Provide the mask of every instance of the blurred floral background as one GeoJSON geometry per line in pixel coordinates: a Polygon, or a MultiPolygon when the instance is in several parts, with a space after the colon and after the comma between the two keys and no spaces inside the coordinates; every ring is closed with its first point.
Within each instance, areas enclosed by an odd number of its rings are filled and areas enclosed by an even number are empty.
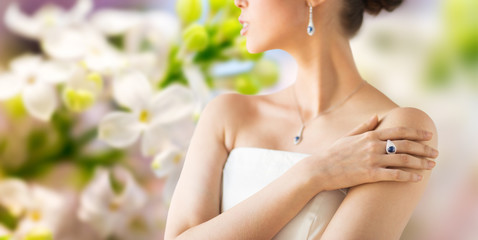
{"type": "MultiPolygon", "coordinates": [[[[284,88],[293,82],[296,69],[295,61],[286,52],[274,50],[259,54],[249,54],[245,47],[245,39],[240,36],[239,10],[232,1],[214,0],[1,0],[0,5],[0,157],[0,240],[15,239],[110,239],[162,239],[170,199],[180,172],[192,133],[203,108],[214,97],[227,91],[245,94],[266,94],[284,88]]],[[[410,0],[392,13],[382,13],[376,17],[367,15],[361,32],[351,41],[355,59],[364,79],[382,91],[400,105],[420,108],[431,116],[438,127],[440,156],[425,194],[404,232],[402,239],[459,240],[478,239],[478,156],[473,150],[478,134],[478,0],[410,0]]]]}

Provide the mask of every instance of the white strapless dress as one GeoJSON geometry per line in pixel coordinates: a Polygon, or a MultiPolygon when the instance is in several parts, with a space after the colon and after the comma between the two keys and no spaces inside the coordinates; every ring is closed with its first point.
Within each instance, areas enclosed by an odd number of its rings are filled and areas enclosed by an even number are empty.
{"type": "MultiPolygon", "coordinates": [[[[230,152],[223,170],[222,189],[222,199],[221,212],[226,211],[260,190],[287,171],[291,166],[310,154],[252,147],[237,147],[230,152]]],[[[347,193],[346,189],[321,192],[308,202],[304,207],[273,239],[280,240],[300,240],[319,239],[347,193]]]]}

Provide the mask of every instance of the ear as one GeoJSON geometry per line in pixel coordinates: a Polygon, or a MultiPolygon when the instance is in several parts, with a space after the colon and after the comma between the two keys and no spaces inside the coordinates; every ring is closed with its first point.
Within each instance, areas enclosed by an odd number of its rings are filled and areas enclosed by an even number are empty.
{"type": "Polygon", "coordinates": [[[328,0],[307,0],[305,4],[307,5],[305,6],[309,6],[310,3],[310,6],[315,7],[327,1],[328,0]]]}

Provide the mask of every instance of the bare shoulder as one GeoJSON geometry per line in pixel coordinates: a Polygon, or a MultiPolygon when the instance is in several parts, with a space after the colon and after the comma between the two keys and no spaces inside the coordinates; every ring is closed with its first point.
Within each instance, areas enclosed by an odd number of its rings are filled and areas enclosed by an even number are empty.
{"type": "MultiPolygon", "coordinates": [[[[423,176],[422,182],[377,182],[359,185],[351,187],[342,203],[329,224],[323,236],[323,239],[399,239],[422,195],[426,187],[432,170],[421,170],[407,169],[423,176]]],[[[396,128],[399,130],[404,127],[434,132],[432,139],[427,141],[419,141],[422,143],[436,148],[437,142],[437,137],[435,124],[429,115],[420,109],[409,107],[394,107],[389,109],[381,120],[377,129],[396,128]]],[[[395,157],[401,155],[392,155],[395,157]]]]}
{"type": "Polygon", "coordinates": [[[386,95],[375,87],[370,85],[369,91],[362,92],[362,99],[361,103],[366,103],[363,107],[368,109],[373,112],[378,112],[380,117],[380,125],[393,125],[413,127],[420,128],[430,131],[436,132],[435,124],[431,117],[424,111],[418,108],[412,107],[401,107],[386,95]],[[367,108],[370,106],[374,106],[373,109],[367,108]]]}
{"type": "Polygon", "coordinates": [[[224,93],[215,97],[210,101],[207,103],[201,115],[215,113],[217,113],[223,110],[228,108],[233,102],[238,100],[238,98],[235,93],[224,93]]]}
{"type": "Polygon", "coordinates": [[[412,107],[398,107],[393,109],[384,116],[383,120],[390,121],[396,121],[414,124],[421,125],[424,127],[435,127],[435,125],[432,119],[427,113],[420,109],[412,107]]]}
{"type": "Polygon", "coordinates": [[[242,99],[239,94],[222,94],[217,96],[207,103],[200,116],[190,142],[180,177],[174,192],[168,214],[168,219],[165,234],[165,239],[172,239],[194,226],[198,225],[220,214],[221,194],[221,174],[228,155],[228,149],[225,143],[226,127],[237,113],[235,106],[240,104],[242,99]]]}
{"type": "Polygon", "coordinates": [[[222,113],[227,114],[232,114],[236,113],[246,107],[247,107],[249,100],[247,99],[252,97],[254,96],[243,95],[238,93],[232,92],[228,92],[230,93],[224,93],[217,96],[210,101],[206,106],[205,110],[208,108],[213,110],[208,110],[211,111],[217,111],[222,112],[220,111],[229,110],[227,111],[222,113]]]}
{"type": "Polygon", "coordinates": [[[252,98],[257,98],[258,96],[243,95],[238,93],[231,92],[221,94],[212,99],[206,106],[201,114],[199,121],[204,121],[208,122],[210,130],[215,132],[221,136],[221,140],[227,149],[231,150],[236,132],[242,122],[246,122],[246,117],[250,118],[254,113],[254,104],[252,104],[252,98]]]}
{"type": "Polygon", "coordinates": [[[437,129],[435,124],[433,120],[427,113],[420,109],[412,107],[398,107],[391,110],[381,119],[379,127],[386,127],[384,126],[393,127],[407,127],[419,129],[429,131],[434,134],[433,139],[428,142],[436,147],[437,142],[437,129]]]}
{"type": "Polygon", "coordinates": [[[208,120],[212,124],[216,126],[220,126],[224,127],[226,122],[232,119],[238,112],[238,106],[241,106],[244,101],[244,97],[239,94],[233,93],[224,93],[215,97],[210,101],[207,104],[203,110],[200,116],[200,120],[204,118],[208,120]]]}

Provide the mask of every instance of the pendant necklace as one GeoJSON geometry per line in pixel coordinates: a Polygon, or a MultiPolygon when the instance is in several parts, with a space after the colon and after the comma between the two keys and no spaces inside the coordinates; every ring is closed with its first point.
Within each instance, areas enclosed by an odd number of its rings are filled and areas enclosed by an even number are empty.
{"type": "MultiPolygon", "coordinates": [[[[342,101],[340,103],[333,106],[326,110],[319,113],[313,118],[309,120],[309,122],[331,111],[339,106],[343,104],[365,84],[367,82],[364,80],[362,80],[362,83],[350,94],[342,101]]],[[[296,145],[300,143],[303,137],[302,138],[303,131],[306,125],[303,120],[302,116],[300,112],[297,97],[295,92],[295,88],[293,88],[293,92],[295,100],[298,113],[302,123],[302,126],[297,136],[294,137],[294,144],[296,145]]]]}

